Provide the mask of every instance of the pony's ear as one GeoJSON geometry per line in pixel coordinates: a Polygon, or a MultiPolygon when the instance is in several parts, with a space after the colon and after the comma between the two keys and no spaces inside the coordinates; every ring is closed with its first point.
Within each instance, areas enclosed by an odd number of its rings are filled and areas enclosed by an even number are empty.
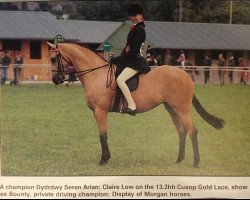
{"type": "Polygon", "coordinates": [[[56,50],[56,45],[53,44],[46,41],[47,44],[54,50],[56,50]]]}

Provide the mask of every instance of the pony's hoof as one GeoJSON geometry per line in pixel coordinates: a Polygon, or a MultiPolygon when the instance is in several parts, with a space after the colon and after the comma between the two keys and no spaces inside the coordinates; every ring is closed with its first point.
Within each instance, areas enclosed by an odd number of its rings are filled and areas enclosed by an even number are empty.
{"type": "Polygon", "coordinates": [[[122,113],[124,113],[134,116],[136,115],[136,110],[133,110],[129,108],[123,108],[122,111],[122,113]]]}
{"type": "Polygon", "coordinates": [[[108,162],[109,161],[105,161],[101,160],[98,165],[101,166],[103,166],[107,164],[108,162]]]}
{"type": "Polygon", "coordinates": [[[102,166],[108,163],[109,160],[111,156],[110,155],[109,153],[105,158],[105,156],[101,158],[101,160],[98,165],[101,166],[102,166]]]}
{"type": "Polygon", "coordinates": [[[98,165],[99,166],[104,166],[106,163],[102,161],[100,161],[98,165]]]}
{"type": "Polygon", "coordinates": [[[185,159],[183,158],[179,158],[174,162],[176,163],[180,163],[185,159]]]}
{"type": "Polygon", "coordinates": [[[198,163],[194,163],[193,166],[195,168],[199,168],[199,167],[198,163]]]}

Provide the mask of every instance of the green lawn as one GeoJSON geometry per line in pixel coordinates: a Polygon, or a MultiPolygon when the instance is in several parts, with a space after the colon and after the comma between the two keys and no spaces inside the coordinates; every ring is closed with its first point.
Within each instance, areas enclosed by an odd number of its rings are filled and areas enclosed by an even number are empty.
{"type": "Polygon", "coordinates": [[[82,87],[78,85],[68,88],[63,85],[57,86],[48,84],[32,85],[22,85],[17,87],[5,86],[1,87],[1,140],[2,144],[1,171],[2,176],[74,176],[97,175],[175,175],[220,176],[250,176],[250,151],[249,147],[250,139],[250,90],[250,86],[228,85],[222,87],[215,85],[197,85],[195,94],[207,111],[226,120],[225,128],[218,131],[209,125],[193,110],[194,122],[198,130],[198,137],[201,160],[199,169],[192,168],[193,156],[191,141],[187,137],[186,158],[181,164],[174,164],[178,154],[178,136],[169,115],[162,105],[149,112],[134,117],[115,113],[109,114],[108,125],[109,145],[111,153],[110,163],[102,167],[97,166],[100,158],[100,145],[97,126],[91,111],[87,108],[82,87]]]}

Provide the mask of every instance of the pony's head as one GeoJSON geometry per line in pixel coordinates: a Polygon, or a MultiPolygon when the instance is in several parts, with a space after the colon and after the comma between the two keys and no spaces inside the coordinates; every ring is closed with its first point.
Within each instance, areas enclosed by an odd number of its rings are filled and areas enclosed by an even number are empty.
{"type": "Polygon", "coordinates": [[[77,76],[80,80],[84,80],[81,77],[86,74],[100,68],[103,68],[109,65],[108,62],[92,51],[76,44],[68,43],[61,43],[56,45],[48,42],[46,43],[51,47],[50,52],[51,52],[50,56],[52,64],[51,63],[52,69],[52,81],[57,85],[62,83],[66,80],[65,77],[66,76],[70,75],[70,70],[68,70],[69,66],[73,66],[76,72],[77,76]]]}
{"type": "Polygon", "coordinates": [[[65,58],[66,57],[62,55],[62,50],[59,49],[60,44],[56,45],[52,44],[48,42],[46,43],[51,47],[50,52],[51,68],[52,66],[51,72],[52,70],[52,81],[57,85],[62,84],[65,80],[65,75],[67,74],[67,70],[66,67],[69,63],[70,65],[70,61],[65,58]]]}

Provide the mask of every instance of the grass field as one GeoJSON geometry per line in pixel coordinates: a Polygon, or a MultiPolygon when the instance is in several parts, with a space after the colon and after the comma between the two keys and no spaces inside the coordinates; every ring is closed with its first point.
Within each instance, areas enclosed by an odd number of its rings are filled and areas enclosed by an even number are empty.
{"type": "Polygon", "coordinates": [[[250,139],[250,91],[249,86],[229,85],[222,87],[215,85],[197,85],[195,94],[207,111],[226,120],[225,128],[218,131],[209,125],[193,110],[194,122],[198,130],[198,138],[200,150],[201,161],[198,169],[192,167],[193,155],[190,139],[187,137],[186,158],[181,164],[174,164],[178,154],[178,136],[169,115],[162,105],[149,112],[133,117],[115,113],[109,114],[108,125],[109,145],[111,153],[111,161],[106,165],[102,167],[97,166],[100,158],[100,147],[97,126],[91,111],[87,108],[82,87],[78,84],[70,88],[46,84],[34,85],[24,85],[16,87],[6,86],[1,87],[1,146],[2,150],[1,165],[1,175],[6,176],[49,176],[126,175],[181,175],[204,176],[250,176],[250,151],[249,147],[250,139]]]}

